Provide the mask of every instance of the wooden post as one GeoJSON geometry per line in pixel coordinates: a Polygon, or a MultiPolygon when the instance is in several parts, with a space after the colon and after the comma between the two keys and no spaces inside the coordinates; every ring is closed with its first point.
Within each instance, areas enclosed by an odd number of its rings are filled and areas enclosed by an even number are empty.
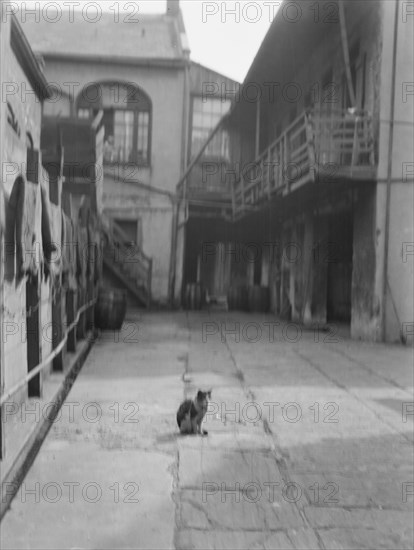
{"type": "Polygon", "coordinates": [[[260,120],[261,112],[260,105],[260,101],[258,98],[256,105],[256,131],[255,152],[255,158],[256,160],[259,156],[260,150],[260,120]]]}
{"type": "Polygon", "coordinates": [[[284,184],[286,187],[286,192],[287,194],[290,190],[290,184],[289,179],[288,166],[290,154],[289,155],[288,136],[286,131],[284,134],[284,167],[282,171],[282,175],[284,172],[284,184]]]}
{"type": "MultiPolygon", "coordinates": [[[[66,294],[66,303],[67,321],[67,325],[70,326],[74,322],[76,315],[76,293],[72,290],[68,290],[66,294]]],[[[76,327],[70,331],[68,335],[67,346],[67,350],[70,352],[75,352],[77,344],[76,331],[76,327]]]]}
{"type": "MultiPolygon", "coordinates": [[[[82,313],[80,316],[78,324],[77,323],[76,334],[78,339],[84,339],[85,337],[85,313],[82,313]]],[[[79,287],[77,293],[77,307],[78,311],[84,304],[85,306],[85,290],[81,287],[79,287]]]]}
{"type": "Polygon", "coordinates": [[[266,175],[267,173],[266,180],[266,184],[268,200],[270,201],[271,195],[270,181],[271,171],[271,158],[270,147],[267,151],[267,155],[266,156],[267,160],[267,164],[266,175]]]}
{"type": "Polygon", "coordinates": [[[153,260],[151,259],[150,258],[149,263],[147,278],[147,308],[150,308],[151,303],[152,285],[152,278],[153,260]]]}
{"type": "Polygon", "coordinates": [[[244,210],[245,204],[245,197],[244,180],[244,175],[242,172],[240,181],[241,187],[241,192],[242,206],[242,210],[244,210]]]}
{"type": "MultiPolygon", "coordinates": [[[[94,330],[94,307],[90,306],[86,312],[86,330],[87,332],[92,331],[93,334],[94,330]]],[[[87,284],[87,289],[86,303],[88,303],[94,299],[94,284],[93,280],[89,280],[87,284]]]]}
{"type": "Polygon", "coordinates": [[[310,116],[305,113],[304,118],[305,116],[306,139],[307,139],[309,166],[309,171],[312,172],[311,176],[313,181],[317,180],[315,174],[316,170],[315,161],[316,163],[315,154],[315,149],[313,135],[313,130],[310,116]]]}

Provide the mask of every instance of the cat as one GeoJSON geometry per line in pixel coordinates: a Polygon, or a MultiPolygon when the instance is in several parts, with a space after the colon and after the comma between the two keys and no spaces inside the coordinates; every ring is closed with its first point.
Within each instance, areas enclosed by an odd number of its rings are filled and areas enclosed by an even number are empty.
{"type": "Polygon", "coordinates": [[[186,435],[193,434],[208,435],[207,430],[201,430],[201,425],[208,408],[208,403],[211,398],[212,389],[206,392],[199,390],[194,400],[188,399],[182,402],[177,412],[177,423],[181,433],[186,435]]]}

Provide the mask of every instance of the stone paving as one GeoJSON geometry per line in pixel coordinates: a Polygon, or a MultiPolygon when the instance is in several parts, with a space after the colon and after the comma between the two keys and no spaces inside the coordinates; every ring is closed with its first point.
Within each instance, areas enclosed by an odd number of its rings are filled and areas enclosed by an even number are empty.
{"type": "Polygon", "coordinates": [[[269,316],[207,312],[143,314],[131,311],[122,334],[101,334],[70,393],[60,419],[54,425],[1,526],[1,548],[144,548],[361,549],[404,549],[413,548],[413,349],[400,346],[378,345],[349,341],[333,331],[327,332],[303,329],[269,316]],[[193,396],[199,387],[214,390],[205,428],[210,432],[207,437],[178,436],[174,413],[183,397],[193,396]]]}

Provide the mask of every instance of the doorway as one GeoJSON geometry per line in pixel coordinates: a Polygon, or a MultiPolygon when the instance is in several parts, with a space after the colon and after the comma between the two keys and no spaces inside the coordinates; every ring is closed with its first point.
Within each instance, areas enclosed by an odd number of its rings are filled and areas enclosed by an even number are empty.
{"type": "Polygon", "coordinates": [[[329,237],[327,251],[327,321],[330,322],[334,321],[346,323],[350,323],[351,319],[352,268],[353,240],[353,220],[351,212],[337,213],[329,218],[329,237]]]}

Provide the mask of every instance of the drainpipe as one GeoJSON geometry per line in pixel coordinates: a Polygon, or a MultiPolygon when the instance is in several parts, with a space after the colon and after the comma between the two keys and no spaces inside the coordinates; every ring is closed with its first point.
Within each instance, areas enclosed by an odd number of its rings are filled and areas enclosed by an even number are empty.
{"type": "MultiPolygon", "coordinates": [[[[177,248],[178,239],[180,202],[177,195],[173,203],[172,234],[169,282],[169,300],[171,309],[174,305],[176,273],[177,267],[177,248]]],[[[186,170],[188,161],[189,125],[189,109],[190,99],[189,80],[190,60],[187,59],[184,72],[183,116],[182,125],[183,130],[182,135],[182,162],[181,167],[183,173],[186,170]]],[[[185,228],[184,230],[184,240],[185,238],[185,228]]],[[[184,185],[186,186],[186,181],[184,181],[184,185]]]]}
{"type": "Polygon", "coordinates": [[[342,49],[344,58],[345,69],[348,89],[351,103],[352,107],[356,107],[356,97],[352,80],[350,65],[350,61],[348,41],[346,25],[345,12],[344,7],[343,0],[339,0],[338,4],[339,10],[339,17],[341,36],[342,49]]]}
{"type": "Polygon", "coordinates": [[[386,310],[388,275],[389,232],[390,228],[390,204],[391,192],[392,170],[392,159],[394,135],[395,99],[395,87],[397,52],[398,26],[399,8],[399,2],[395,1],[395,17],[394,24],[393,47],[392,74],[391,81],[392,87],[391,91],[390,110],[390,124],[388,146],[388,161],[387,172],[386,193],[385,216],[384,243],[384,258],[383,269],[382,292],[382,332],[381,336],[384,343],[386,339],[386,325],[387,319],[386,310]]]}

